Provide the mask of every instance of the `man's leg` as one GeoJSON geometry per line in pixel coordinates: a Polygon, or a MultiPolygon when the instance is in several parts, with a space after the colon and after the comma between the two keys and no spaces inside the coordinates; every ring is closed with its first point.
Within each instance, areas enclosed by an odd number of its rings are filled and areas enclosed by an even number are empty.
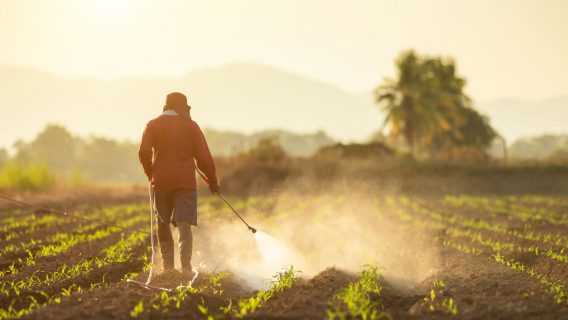
{"type": "Polygon", "coordinates": [[[169,270],[174,270],[174,246],[173,239],[169,223],[158,221],[158,240],[160,247],[163,263],[164,271],[169,270]]]}
{"type": "Polygon", "coordinates": [[[166,192],[155,191],[155,207],[157,211],[158,220],[157,227],[158,240],[160,247],[163,263],[164,271],[169,270],[174,270],[174,245],[170,225],[171,214],[173,209],[173,196],[166,192]]]}
{"type": "Polygon", "coordinates": [[[192,234],[191,225],[197,225],[197,198],[196,191],[191,189],[182,189],[176,191],[174,201],[175,205],[174,212],[174,216],[178,227],[179,235],[179,245],[180,259],[182,267],[182,272],[184,275],[192,277],[193,273],[192,272],[191,260],[192,256],[192,234]]]}
{"type": "Polygon", "coordinates": [[[192,235],[191,224],[187,222],[178,222],[179,240],[178,238],[179,246],[180,258],[182,269],[182,273],[187,274],[191,274],[192,270],[191,262],[192,254],[192,235]]]}

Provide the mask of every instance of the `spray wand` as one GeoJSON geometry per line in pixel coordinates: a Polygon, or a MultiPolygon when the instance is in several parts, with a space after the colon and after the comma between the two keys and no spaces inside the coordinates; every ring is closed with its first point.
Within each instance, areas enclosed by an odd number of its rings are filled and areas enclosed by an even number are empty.
{"type": "Polygon", "coordinates": [[[253,234],[257,232],[257,230],[248,224],[239,214],[230,204],[219,192],[217,195],[218,196],[228,205],[228,206],[240,219],[248,228],[253,234]]]}
{"type": "MultiPolygon", "coordinates": [[[[257,231],[258,230],[248,224],[242,217],[232,206],[223,196],[220,192],[215,194],[222,199],[227,205],[240,219],[247,227],[254,235],[257,231]]],[[[196,164],[195,168],[198,173],[205,182],[207,183],[208,181],[204,174],[198,169],[196,164]]]]}

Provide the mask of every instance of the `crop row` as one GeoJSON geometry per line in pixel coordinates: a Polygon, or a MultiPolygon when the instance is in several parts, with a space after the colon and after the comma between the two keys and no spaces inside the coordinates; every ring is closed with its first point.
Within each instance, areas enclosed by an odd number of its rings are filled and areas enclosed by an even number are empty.
{"type": "MultiPolygon", "coordinates": [[[[505,257],[501,252],[507,245],[501,243],[477,233],[467,230],[456,228],[452,225],[460,224],[457,220],[451,219],[440,219],[440,215],[428,209],[419,210],[416,205],[411,206],[417,212],[424,213],[426,218],[437,218],[443,222],[448,222],[443,225],[420,223],[421,219],[413,218],[414,225],[424,227],[431,227],[435,226],[439,229],[445,229],[444,236],[437,236],[436,238],[442,245],[460,252],[468,254],[481,255],[484,251],[476,247],[461,243],[461,242],[449,239],[448,237],[458,239],[463,237],[467,238],[472,242],[489,249],[490,254],[489,257],[498,262],[508,266],[515,270],[526,272],[530,276],[538,280],[540,284],[544,286],[546,291],[553,294],[554,298],[557,303],[566,303],[566,296],[565,285],[559,281],[551,279],[544,274],[537,271],[521,263],[505,257]]],[[[549,250],[544,252],[547,257],[557,260],[564,260],[565,256],[558,258],[555,253],[546,254],[549,250]]],[[[508,248],[513,250],[523,248],[519,246],[515,246],[508,248]]],[[[408,214],[403,215],[405,220],[411,219],[408,214]]],[[[462,221],[466,226],[471,226],[470,222],[462,221]]],[[[393,212],[401,215],[401,210],[393,212]]],[[[535,249],[534,253],[538,255],[538,251],[535,249]]]]}
{"type": "Polygon", "coordinates": [[[493,253],[492,258],[497,262],[507,266],[511,269],[526,273],[532,278],[536,279],[540,284],[547,288],[547,292],[553,295],[556,303],[561,304],[563,303],[568,304],[568,297],[566,289],[566,285],[557,280],[553,280],[548,277],[544,274],[537,271],[523,263],[510,258],[503,256],[498,252],[494,254],[493,253]]]}
{"type": "MultiPolygon", "coordinates": [[[[551,248],[542,248],[537,245],[525,246],[512,242],[506,242],[495,240],[488,236],[480,232],[475,232],[470,229],[463,229],[450,224],[439,221],[435,222],[428,220],[418,219],[414,216],[409,214],[400,208],[393,208],[390,212],[395,213],[400,220],[407,223],[411,223],[416,227],[440,230],[444,230],[444,235],[453,238],[465,237],[483,246],[485,246],[497,252],[504,249],[513,251],[534,253],[537,256],[543,256],[559,262],[568,263],[568,257],[564,254],[564,249],[557,251],[551,248]]],[[[459,243],[443,238],[444,244],[460,251],[468,253],[480,254],[482,251],[476,248],[463,248],[459,243]]]]}
{"type": "Polygon", "coordinates": [[[537,256],[544,256],[553,260],[564,263],[568,263],[568,256],[564,254],[564,249],[556,251],[551,248],[541,248],[537,245],[528,246],[523,246],[516,243],[497,241],[478,232],[474,232],[468,229],[452,228],[450,227],[445,230],[445,235],[454,238],[463,237],[467,238],[471,241],[490,248],[495,252],[499,252],[502,250],[508,250],[526,253],[526,252],[535,254],[537,256]]]}
{"type": "Polygon", "coordinates": [[[138,317],[144,314],[160,316],[173,310],[195,307],[202,316],[208,319],[221,319],[234,317],[239,318],[249,315],[253,313],[276,294],[291,287],[297,279],[296,275],[297,271],[292,267],[278,273],[271,279],[269,288],[265,290],[260,290],[253,295],[239,300],[233,303],[230,299],[226,305],[214,310],[210,309],[208,302],[215,298],[220,299],[223,293],[223,290],[220,282],[229,274],[226,272],[221,272],[213,273],[205,284],[195,287],[190,286],[180,287],[174,292],[168,292],[164,291],[152,298],[147,303],[143,300],[139,301],[133,308],[129,314],[133,317],[138,317]],[[201,301],[201,303],[196,304],[197,301],[201,301]]]}
{"type": "MultiPolygon", "coordinates": [[[[525,273],[532,278],[538,281],[539,284],[544,287],[545,291],[553,296],[554,301],[559,304],[564,304],[568,303],[567,297],[566,285],[560,281],[551,279],[550,277],[530,267],[523,263],[507,257],[499,252],[495,252],[489,255],[492,260],[508,267],[513,270],[525,273]]],[[[442,237],[437,237],[438,240],[445,246],[464,253],[480,255],[482,252],[477,248],[446,239],[442,237]]]]}
{"type": "Polygon", "coordinates": [[[422,205],[417,201],[413,201],[408,198],[402,198],[401,203],[416,212],[421,213],[428,217],[438,221],[453,225],[457,225],[463,227],[480,230],[484,230],[510,236],[521,239],[544,243],[550,245],[559,247],[560,250],[567,250],[568,246],[568,236],[561,234],[553,234],[535,231],[529,228],[521,231],[515,229],[511,230],[506,225],[485,221],[481,219],[471,219],[457,213],[447,214],[427,208],[422,205]]]}
{"type": "Polygon", "coordinates": [[[568,225],[568,215],[558,210],[552,210],[548,208],[540,206],[538,207],[528,206],[518,203],[497,198],[462,196],[446,196],[443,202],[457,208],[465,207],[479,210],[482,212],[487,212],[495,216],[502,216],[511,219],[519,219],[524,222],[544,222],[553,225],[568,225]]]}
{"type": "MultiPolygon", "coordinates": [[[[3,243],[15,240],[24,235],[33,234],[39,232],[44,232],[47,228],[56,227],[60,228],[67,225],[71,225],[77,221],[70,217],[63,217],[55,214],[43,213],[30,213],[23,217],[16,216],[5,219],[0,225],[0,234],[3,234],[3,243]]],[[[97,210],[87,210],[90,212],[82,215],[80,210],[75,213],[83,218],[102,221],[113,221],[120,217],[142,210],[147,211],[146,207],[141,204],[134,205],[128,204],[126,205],[110,206],[97,210]]]]}
{"type": "Polygon", "coordinates": [[[8,223],[0,225],[0,231],[2,234],[2,242],[4,243],[16,239],[21,236],[27,234],[31,234],[38,231],[52,226],[59,225],[66,223],[69,223],[69,221],[62,221],[60,218],[53,215],[39,215],[33,214],[30,216],[30,220],[22,221],[15,221],[8,223]]]}
{"type": "MultiPolygon", "coordinates": [[[[119,264],[131,264],[137,259],[133,259],[134,249],[138,248],[147,241],[147,235],[140,233],[132,233],[127,237],[122,237],[117,243],[102,250],[100,256],[86,259],[72,265],[63,265],[56,270],[42,275],[34,275],[28,278],[17,281],[0,281],[0,304],[8,306],[0,309],[0,319],[18,318],[28,314],[32,311],[43,305],[51,303],[58,303],[62,297],[68,296],[73,293],[79,292],[84,289],[78,283],[81,278],[87,277],[95,271],[99,271],[98,280],[86,279],[82,281],[89,285],[89,290],[106,284],[105,278],[110,273],[116,273],[119,264]]],[[[144,263],[148,263],[144,255],[144,263]]]]}
{"type": "MultiPolygon", "coordinates": [[[[480,232],[475,232],[470,229],[464,229],[448,224],[441,222],[432,222],[418,219],[414,216],[410,215],[399,209],[392,211],[398,214],[400,219],[407,222],[412,221],[416,226],[434,229],[443,229],[445,237],[456,238],[465,237],[471,241],[488,248],[495,252],[501,252],[501,250],[508,250],[526,253],[532,253],[537,256],[544,256],[557,262],[568,263],[568,256],[564,254],[564,249],[557,251],[551,248],[542,248],[537,245],[525,246],[512,242],[502,241],[498,241],[480,232]]],[[[464,246],[459,243],[445,238],[440,239],[444,245],[466,253],[481,254],[481,250],[477,248],[464,246]]]]}
{"type": "Polygon", "coordinates": [[[188,286],[181,286],[172,292],[163,291],[159,294],[153,297],[146,304],[143,299],[137,303],[129,314],[133,317],[137,317],[145,313],[166,313],[173,309],[179,309],[186,306],[186,303],[190,302],[191,298],[201,294],[209,294],[218,296],[222,295],[223,291],[220,281],[227,277],[228,273],[226,272],[217,272],[210,275],[206,283],[198,287],[188,286]]]}
{"type": "Polygon", "coordinates": [[[443,200],[455,201],[462,202],[460,201],[480,202],[493,203],[500,206],[505,206],[509,204],[520,204],[534,208],[540,208],[544,207],[552,209],[564,209],[568,208],[568,199],[564,198],[536,195],[525,195],[519,196],[513,195],[493,197],[483,196],[477,196],[461,195],[457,196],[453,195],[446,195],[443,200]]]}
{"type": "MultiPolygon", "coordinates": [[[[29,251],[34,250],[41,245],[48,243],[53,243],[62,241],[69,237],[69,232],[56,232],[55,234],[51,234],[44,238],[33,238],[27,241],[14,244],[14,243],[5,246],[4,248],[0,249],[0,258],[5,257],[6,259],[10,259],[10,257],[29,251]]],[[[98,223],[92,223],[81,225],[71,231],[76,234],[81,234],[90,232],[92,230],[100,227],[98,223]]]]}
{"type": "MultiPolygon", "coordinates": [[[[81,224],[71,230],[74,234],[82,234],[101,227],[101,221],[108,223],[109,221],[114,222],[118,220],[123,221],[133,215],[138,215],[139,211],[137,207],[133,206],[127,206],[118,210],[104,209],[100,211],[96,211],[88,216],[83,217],[93,219],[93,222],[81,224]]],[[[44,238],[39,237],[17,243],[13,243],[7,244],[4,248],[0,249],[0,257],[8,255],[12,256],[29,250],[33,250],[43,244],[64,241],[70,236],[70,231],[66,232],[57,232],[54,234],[49,234],[44,238]]],[[[62,220],[69,219],[51,215],[50,217],[62,220]]]]}
{"type": "MultiPolygon", "coordinates": [[[[35,265],[37,259],[47,257],[59,255],[80,244],[101,240],[123,230],[116,227],[107,227],[100,229],[96,229],[92,232],[88,233],[77,234],[70,232],[59,236],[56,242],[40,245],[38,249],[33,252],[27,249],[25,259],[20,258],[16,259],[9,267],[0,271],[0,280],[9,274],[16,274],[22,266],[31,266],[35,265]]],[[[121,223],[121,226],[126,228],[137,224],[148,219],[143,215],[137,215],[121,223]]]]}

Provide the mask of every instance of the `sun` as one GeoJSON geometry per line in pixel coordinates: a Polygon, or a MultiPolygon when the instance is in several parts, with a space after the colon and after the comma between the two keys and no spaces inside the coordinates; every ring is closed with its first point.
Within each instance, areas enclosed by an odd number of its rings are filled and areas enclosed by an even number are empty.
{"type": "Polygon", "coordinates": [[[92,1],[88,0],[83,2],[85,9],[89,11],[92,17],[102,22],[106,22],[110,23],[122,21],[127,18],[130,14],[132,8],[135,4],[135,1],[131,0],[100,0],[92,1]]]}
{"type": "Polygon", "coordinates": [[[96,3],[100,6],[106,8],[110,10],[119,10],[129,6],[127,5],[133,1],[123,0],[98,0],[94,2],[96,3]]]}

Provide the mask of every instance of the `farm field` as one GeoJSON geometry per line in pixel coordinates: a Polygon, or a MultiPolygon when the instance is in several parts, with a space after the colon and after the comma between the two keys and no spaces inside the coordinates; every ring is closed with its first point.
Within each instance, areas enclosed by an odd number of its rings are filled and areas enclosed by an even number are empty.
{"type": "MultiPolygon", "coordinates": [[[[107,226],[24,209],[4,209],[0,211],[0,319],[18,318],[35,319],[117,318],[256,319],[340,319],[351,318],[374,319],[429,319],[448,318],[471,319],[568,319],[568,197],[532,195],[489,197],[462,195],[427,197],[397,194],[368,196],[280,194],[282,195],[229,199],[243,216],[260,231],[255,237],[243,227],[217,197],[202,198],[199,207],[199,226],[194,233],[194,266],[199,273],[192,286],[171,292],[142,288],[125,281],[131,279],[145,282],[150,265],[149,216],[147,202],[113,204],[79,205],[71,211],[78,216],[103,221],[107,226]],[[107,224],[118,224],[127,230],[113,227],[107,224]]],[[[157,276],[155,285],[172,289],[182,282],[176,275],[168,278],[157,276]]]]}

